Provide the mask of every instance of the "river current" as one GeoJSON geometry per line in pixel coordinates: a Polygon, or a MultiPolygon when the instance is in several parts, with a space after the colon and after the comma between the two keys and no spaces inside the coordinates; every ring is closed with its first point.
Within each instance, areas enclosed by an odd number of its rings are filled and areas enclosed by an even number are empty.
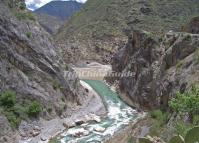
{"type": "Polygon", "coordinates": [[[101,120],[102,121],[98,123],[96,122],[92,122],[71,128],[66,131],[59,136],[58,138],[61,143],[100,143],[105,141],[110,138],[116,133],[122,129],[130,124],[131,122],[136,121],[140,118],[139,115],[136,110],[135,110],[126,104],[119,98],[118,94],[114,91],[106,84],[102,81],[92,80],[83,80],[95,90],[101,97],[107,109],[107,116],[101,120]],[[77,132],[78,131],[82,131],[86,132],[86,134],[82,136],[78,137],[75,137],[71,135],[73,132],[77,132]],[[97,129],[101,131],[97,131],[94,129],[97,129]]]}

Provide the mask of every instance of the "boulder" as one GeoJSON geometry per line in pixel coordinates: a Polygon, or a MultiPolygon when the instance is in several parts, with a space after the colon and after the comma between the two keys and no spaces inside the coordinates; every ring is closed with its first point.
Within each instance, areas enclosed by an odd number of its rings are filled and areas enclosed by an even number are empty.
{"type": "Polygon", "coordinates": [[[107,129],[106,128],[98,126],[94,128],[95,131],[99,132],[103,132],[107,129]]]}
{"type": "Polygon", "coordinates": [[[42,136],[40,137],[41,141],[46,141],[48,138],[46,136],[42,136]]]}
{"type": "Polygon", "coordinates": [[[76,123],[72,121],[65,121],[63,124],[64,127],[66,128],[70,128],[75,127],[76,123]]]}
{"type": "Polygon", "coordinates": [[[89,114],[90,120],[98,122],[98,123],[102,121],[101,120],[100,117],[94,114],[89,114]]]}
{"type": "Polygon", "coordinates": [[[79,128],[81,129],[76,129],[68,131],[67,134],[68,134],[75,137],[87,136],[89,133],[89,131],[84,129],[85,128],[79,128]]]}
{"type": "Polygon", "coordinates": [[[78,127],[79,126],[85,123],[86,122],[82,119],[77,119],[76,121],[75,119],[75,123],[78,127]]]}

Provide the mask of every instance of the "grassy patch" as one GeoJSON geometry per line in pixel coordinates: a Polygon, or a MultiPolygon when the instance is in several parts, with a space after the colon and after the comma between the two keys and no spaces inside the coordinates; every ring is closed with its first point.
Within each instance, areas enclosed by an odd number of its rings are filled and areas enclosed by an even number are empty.
{"type": "Polygon", "coordinates": [[[24,11],[20,12],[16,12],[15,15],[17,19],[22,20],[28,20],[35,21],[36,19],[36,18],[33,13],[29,12],[25,12],[24,11]]]}
{"type": "Polygon", "coordinates": [[[161,111],[162,110],[153,110],[155,111],[151,111],[150,114],[151,118],[154,119],[154,122],[151,128],[150,127],[150,132],[149,134],[153,136],[157,136],[159,135],[161,130],[167,122],[169,114],[169,113],[161,111]]]}
{"type": "Polygon", "coordinates": [[[65,70],[67,70],[68,72],[69,68],[68,65],[65,65],[65,70]]]}
{"type": "Polygon", "coordinates": [[[60,143],[60,140],[59,142],[57,138],[54,138],[50,140],[49,143],[60,143]]]}
{"type": "Polygon", "coordinates": [[[182,68],[183,64],[183,62],[182,61],[178,61],[176,65],[176,70],[178,71],[182,68]]]}
{"type": "Polygon", "coordinates": [[[162,111],[158,109],[158,110],[151,111],[150,114],[151,118],[158,120],[160,124],[165,124],[167,122],[169,113],[165,112],[162,111]]]}
{"type": "Polygon", "coordinates": [[[136,143],[136,139],[132,137],[129,137],[127,143],[136,143]]]}
{"type": "Polygon", "coordinates": [[[188,123],[184,123],[183,121],[177,121],[174,125],[175,131],[176,133],[184,137],[185,137],[186,134],[188,130],[192,128],[193,127],[195,127],[193,125],[188,123]]]}
{"type": "Polygon", "coordinates": [[[61,88],[61,86],[58,80],[53,80],[52,85],[54,90],[62,89],[61,88]]]}
{"type": "Polygon", "coordinates": [[[199,64],[199,51],[198,49],[195,53],[195,60],[196,64],[199,64]]]}

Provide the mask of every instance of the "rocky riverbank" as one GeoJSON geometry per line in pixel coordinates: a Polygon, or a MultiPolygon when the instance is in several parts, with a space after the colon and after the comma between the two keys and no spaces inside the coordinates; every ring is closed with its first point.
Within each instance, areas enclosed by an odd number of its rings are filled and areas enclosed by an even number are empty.
{"type": "MultiPolygon", "coordinates": [[[[47,143],[50,139],[55,137],[59,134],[62,133],[69,128],[73,127],[80,124],[95,120],[99,122],[101,117],[104,117],[106,114],[106,110],[104,105],[101,99],[97,93],[85,83],[81,80],[81,84],[87,91],[87,95],[86,99],[82,105],[80,106],[75,106],[70,109],[69,109],[65,112],[70,112],[70,116],[68,113],[68,117],[64,117],[60,118],[58,117],[52,120],[48,121],[44,120],[40,120],[37,124],[39,124],[39,128],[36,133],[36,130],[35,133],[35,137],[29,138],[25,136],[24,137],[20,142],[21,143],[27,143],[25,142],[32,143],[47,143]]],[[[27,130],[27,128],[28,124],[26,123],[22,124],[20,128],[23,128],[24,125],[27,130]]],[[[22,137],[25,133],[23,131],[20,133],[22,137]]]]}

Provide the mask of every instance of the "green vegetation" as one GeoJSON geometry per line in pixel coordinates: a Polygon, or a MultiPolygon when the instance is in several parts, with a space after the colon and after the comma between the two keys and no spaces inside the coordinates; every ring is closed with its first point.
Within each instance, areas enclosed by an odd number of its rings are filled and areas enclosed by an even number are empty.
{"type": "Polygon", "coordinates": [[[175,98],[172,99],[169,103],[170,106],[173,111],[177,113],[180,117],[180,119],[176,120],[176,122],[174,124],[175,128],[175,132],[185,137],[187,129],[191,129],[193,126],[198,125],[199,125],[199,115],[198,117],[199,109],[199,89],[198,85],[193,85],[191,88],[183,93],[177,93],[175,98]],[[189,122],[183,122],[183,120],[182,120],[185,115],[189,115],[189,122]]]}
{"type": "Polygon", "coordinates": [[[170,1],[166,0],[147,0],[140,4],[140,0],[128,0],[128,2],[125,0],[88,0],[81,10],[71,17],[71,19],[66,23],[61,32],[57,36],[57,40],[61,39],[77,37],[80,40],[84,40],[90,38],[99,38],[115,36],[124,36],[125,29],[141,29],[159,34],[173,29],[179,29],[193,17],[198,14],[199,10],[199,2],[194,1],[190,0],[174,0],[170,1]],[[147,7],[143,7],[144,4],[147,7]]]}
{"type": "Polygon", "coordinates": [[[183,65],[183,62],[182,61],[178,61],[176,65],[176,69],[179,71],[183,65]]]}
{"type": "Polygon", "coordinates": [[[185,137],[185,143],[195,143],[199,142],[199,127],[195,127],[191,129],[187,132],[187,133],[185,137]]]}
{"type": "Polygon", "coordinates": [[[199,64],[199,51],[198,49],[195,53],[195,60],[196,64],[199,64]]]}
{"type": "Polygon", "coordinates": [[[19,7],[21,10],[25,10],[26,8],[26,4],[25,3],[21,3],[19,7]]]}
{"type": "Polygon", "coordinates": [[[163,112],[160,110],[153,110],[155,111],[151,111],[150,114],[152,118],[158,120],[162,123],[164,124],[167,120],[168,114],[169,113],[163,112]]]}
{"type": "Polygon", "coordinates": [[[181,135],[183,137],[185,137],[186,134],[188,129],[190,129],[194,126],[190,123],[187,123],[183,122],[180,118],[180,120],[175,121],[174,125],[174,129],[175,133],[181,135]]]}
{"type": "Polygon", "coordinates": [[[190,139],[196,137],[195,140],[199,141],[198,137],[199,135],[195,135],[199,132],[196,132],[197,129],[193,127],[199,125],[199,114],[198,116],[199,110],[199,87],[197,84],[193,84],[195,85],[192,85],[190,89],[189,89],[183,93],[177,92],[176,97],[170,100],[169,105],[172,111],[172,114],[168,113],[169,112],[164,112],[160,110],[155,110],[150,112],[150,115],[153,120],[153,123],[150,129],[150,131],[149,135],[152,136],[160,136],[164,141],[169,142],[168,138],[169,140],[173,135],[182,135],[173,137],[171,141],[177,143],[177,141],[181,142],[181,138],[183,140],[184,137],[186,141],[182,143],[191,143],[190,139]],[[195,137],[190,137],[188,142],[186,139],[191,129],[193,129],[194,128],[194,133],[190,133],[195,137]],[[188,120],[184,121],[186,115],[187,118],[188,116],[188,120]],[[168,120],[169,122],[169,126],[167,126],[168,120]]]}
{"type": "Polygon", "coordinates": [[[177,93],[175,98],[172,99],[169,103],[170,107],[176,112],[181,115],[183,115],[187,113],[188,113],[192,121],[193,121],[193,119],[194,115],[198,115],[199,111],[199,87],[195,85],[193,85],[190,90],[189,90],[184,93],[179,93],[179,92],[177,93]]]}
{"type": "Polygon", "coordinates": [[[61,97],[62,102],[65,102],[65,98],[63,97],[61,97]]]}
{"type": "Polygon", "coordinates": [[[16,102],[16,97],[15,92],[9,90],[7,91],[2,93],[0,97],[0,105],[4,106],[5,107],[9,107],[7,108],[12,107],[13,107],[16,102]]]}
{"type": "Polygon", "coordinates": [[[190,42],[191,40],[192,39],[190,34],[189,34],[185,37],[185,41],[186,41],[190,42]]]}
{"type": "Polygon", "coordinates": [[[27,112],[30,117],[37,117],[40,112],[42,111],[42,107],[41,107],[40,103],[39,103],[35,101],[34,101],[31,103],[30,104],[28,107],[28,108],[27,112]]]}
{"type": "Polygon", "coordinates": [[[184,140],[182,136],[177,135],[177,136],[172,137],[169,142],[170,143],[184,143],[184,140]]]}
{"type": "Polygon", "coordinates": [[[20,12],[15,12],[15,15],[17,19],[22,20],[28,20],[35,21],[36,19],[36,18],[33,13],[29,12],[22,11],[20,12]]]}
{"type": "Polygon", "coordinates": [[[65,65],[65,70],[67,70],[68,72],[69,68],[68,65],[65,65]]]}
{"type": "MultiPolygon", "coordinates": [[[[189,130],[187,130],[187,132],[185,136],[185,139],[180,135],[173,136],[169,141],[169,143],[198,143],[199,141],[199,127],[195,126],[197,127],[194,127],[189,130]]],[[[139,143],[153,143],[152,139],[153,140],[155,140],[151,137],[142,137],[144,138],[139,138],[139,143]]]]}
{"type": "Polygon", "coordinates": [[[22,104],[17,103],[16,100],[16,93],[14,91],[8,90],[3,92],[0,95],[0,107],[2,110],[0,112],[4,114],[7,118],[10,123],[12,128],[17,128],[22,120],[27,120],[28,118],[37,117],[42,110],[42,108],[40,104],[38,102],[34,101],[33,102],[27,101],[26,103],[22,104]]]}
{"type": "Polygon", "coordinates": [[[153,136],[155,136],[159,135],[161,128],[163,128],[163,127],[167,122],[169,115],[169,113],[161,111],[162,110],[153,110],[155,111],[151,111],[150,114],[151,118],[154,119],[154,122],[151,128],[150,127],[150,132],[149,134],[153,136]]]}
{"type": "Polygon", "coordinates": [[[144,138],[139,138],[139,143],[154,143],[148,139],[143,137],[144,138]]]}
{"type": "Polygon", "coordinates": [[[32,33],[31,32],[27,32],[26,35],[29,39],[30,38],[32,37],[32,33]]]}
{"type": "Polygon", "coordinates": [[[60,141],[56,138],[54,138],[50,140],[49,143],[60,143],[60,141]]]}
{"type": "Polygon", "coordinates": [[[130,136],[127,141],[127,143],[137,143],[137,138],[135,137],[130,136]]]}
{"type": "Polygon", "coordinates": [[[53,89],[56,90],[61,89],[61,86],[58,80],[53,80],[52,83],[53,89]]]}

